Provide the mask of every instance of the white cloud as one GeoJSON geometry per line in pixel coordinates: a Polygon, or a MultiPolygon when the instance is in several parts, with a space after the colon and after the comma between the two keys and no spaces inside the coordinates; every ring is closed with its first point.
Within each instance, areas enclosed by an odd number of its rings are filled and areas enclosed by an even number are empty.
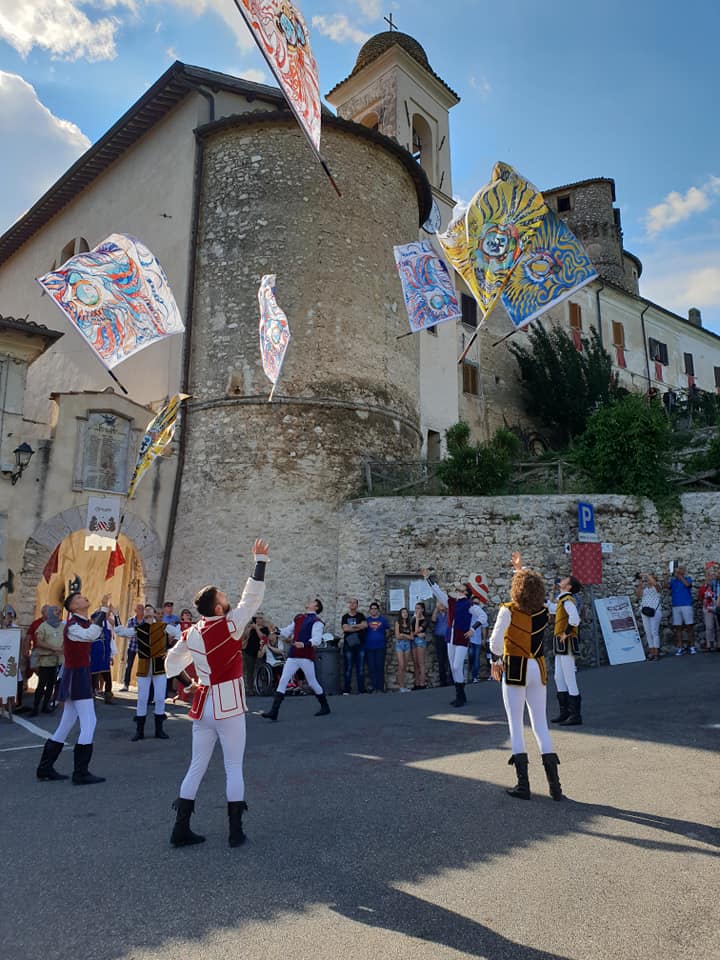
{"type": "Polygon", "coordinates": [[[47,50],[54,59],[76,60],[82,58],[92,61],[113,59],[116,55],[115,37],[120,21],[115,17],[107,17],[92,21],[74,0],[0,0],[0,37],[8,42],[24,59],[35,46],[47,50]]]}
{"type": "Polygon", "coordinates": [[[177,51],[172,45],[165,50],[166,55],[169,59],[174,61],[178,59],[177,51]]]}
{"type": "Polygon", "coordinates": [[[247,68],[245,69],[240,69],[236,75],[251,82],[262,84],[268,84],[268,77],[264,70],[253,68],[247,68]]]}
{"type": "Polygon", "coordinates": [[[334,14],[329,16],[323,15],[317,15],[312,18],[312,26],[325,36],[338,43],[349,42],[361,44],[369,39],[369,34],[355,26],[345,14],[334,14]]]}
{"type": "Polygon", "coordinates": [[[3,189],[0,195],[0,231],[4,231],[18,216],[32,205],[42,194],[90,145],[90,141],[74,123],[55,116],[39,99],[34,88],[20,76],[0,71],[0,130],[13,130],[13,136],[3,139],[3,189]]]}
{"type": "Polygon", "coordinates": [[[382,0],[355,0],[355,4],[366,19],[371,20],[375,20],[380,18],[383,9],[382,0]]]}
{"type": "Polygon", "coordinates": [[[487,100],[493,88],[485,76],[477,77],[472,75],[470,78],[470,86],[477,91],[481,100],[487,100]]]}
{"type": "Polygon", "coordinates": [[[646,218],[647,234],[652,237],[665,230],[677,224],[686,220],[693,215],[705,211],[720,193],[720,177],[713,176],[701,187],[691,186],[684,195],[676,191],[669,193],[662,202],[650,208],[646,218]]]}
{"type": "MultiPolygon", "coordinates": [[[[35,47],[48,51],[53,59],[98,61],[115,59],[117,53],[116,40],[124,20],[141,18],[143,9],[162,3],[186,8],[199,18],[211,11],[221,17],[234,36],[239,47],[245,51],[252,49],[254,42],[242,17],[230,0],[0,0],[0,39],[6,40],[24,59],[35,47]]],[[[156,33],[161,25],[161,21],[155,24],[156,33]]]]}

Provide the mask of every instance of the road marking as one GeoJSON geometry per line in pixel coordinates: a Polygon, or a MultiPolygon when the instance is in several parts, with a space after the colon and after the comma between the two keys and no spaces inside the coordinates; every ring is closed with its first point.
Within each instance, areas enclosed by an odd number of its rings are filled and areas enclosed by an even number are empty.
{"type": "Polygon", "coordinates": [[[45,730],[25,719],[12,714],[12,721],[17,724],[18,724],[32,734],[46,740],[50,737],[50,734],[45,730]]]}
{"type": "Polygon", "coordinates": [[[4,748],[0,748],[0,753],[31,749],[40,749],[44,744],[31,744],[33,745],[20,746],[16,747],[4,748]]]}

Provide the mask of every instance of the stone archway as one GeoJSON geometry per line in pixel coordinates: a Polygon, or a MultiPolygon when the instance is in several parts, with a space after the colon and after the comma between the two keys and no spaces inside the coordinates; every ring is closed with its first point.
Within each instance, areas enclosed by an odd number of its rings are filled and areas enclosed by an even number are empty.
{"type": "MultiPolygon", "coordinates": [[[[43,570],[54,548],[69,536],[85,529],[86,519],[86,506],[76,506],[68,509],[42,522],[35,530],[26,543],[21,574],[22,586],[18,600],[17,610],[20,623],[30,623],[34,617],[36,588],[43,574],[43,570]]],[[[161,574],[163,550],[158,534],[135,514],[126,511],[121,533],[132,542],[139,556],[143,568],[145,593],[148,598],[156,598],[161,574]]]]}

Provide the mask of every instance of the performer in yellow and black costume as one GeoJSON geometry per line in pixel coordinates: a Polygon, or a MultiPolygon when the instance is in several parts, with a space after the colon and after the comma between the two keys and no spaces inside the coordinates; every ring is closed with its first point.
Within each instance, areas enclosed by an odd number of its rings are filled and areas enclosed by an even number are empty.
{"type": "Polygon", "coordinates": [[[492,678],[502,681],[503,700],[509,724],[512,752],[509,764],[515,766],[518,781],[515,787],[507,791],[511,797],[526,799],[531,797],[528,773],[528,759],[524,736],[524,711],[527,704],[531,725],[540,750],[552,798],[560,801],[563,797],[558,772],[559,759],[554,752],[546,714],[547,677],[543,651],[543,633],[549,621],[549,614],[545,602],[545,586],[543,578],[539,573],[521,567],[520,555],[513,554],[515,570],[511,587],[511,601],[501,606],[490,638],[490,649],[495,661],[492,667],[492,678]]]}
{"type": "Polygon", "coordinates": [[[168,633],[172,634],[174,639],[179,639],[180,631],[176,626],[155,620],[152,607],[145,606],[145,619],[141,622],[135,621],[116,631],[119,635],[134,638],[137,644],[137,680],[138,694],[135,720],[136,732],[132,739],[133,742],[143,740],[151,685],[154,693],[155,738],[168,740],[168,734],[164,732],[163,726],[165,718],[165,702],[167,687],[167,678],[165,670],[165,660],[168,649],[168,633]]]}
{"type": "Polygon", "coordinates": [[[582,724],[581,707],[581,698],[577,682],[575,657],[580,653],[578,632],[580,618],[576,597],[583,589],[582,583],[576,577],[568,576],[559,582],[559,594],[556,601],[548,604],[549,612],[555,616],[553,645],[555,660],[554,676],[560,710],[559,715],[551,720],[566,726],[582,724]]]}

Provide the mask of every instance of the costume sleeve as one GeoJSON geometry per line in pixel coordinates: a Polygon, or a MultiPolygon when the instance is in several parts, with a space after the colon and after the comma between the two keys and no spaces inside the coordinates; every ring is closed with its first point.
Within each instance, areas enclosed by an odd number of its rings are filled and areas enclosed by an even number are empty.
{"type": "Polygon", "coordinates": [[[557,602],[549,600],[545,603],[549,613],[553,616],[556,614],[557,608],[557,602]]]}
{"type": "Polygon", "coordinates": [[[446,592],[442,590],[434,580],[428,578],[426,582],[427,582],[434,596],[447,607],[448,604],[448,596],[446,592]]]}
{"type": "Polygon", "coordinates": [[[103,633],[103,626],[95,623],[90,623],[88,627],[83,627],[78,623],[72,623],[67,629],[69,639],[76,642],[87,642],[92,643],[102,637],[103,633]]]}
{"type": "Polygon", "coordinates": [[[488,618],[484,609],[478,604],[473,604],[470,610],[472,628],[475,629],[479,626],[486,627],[488,626],[488,618]]]}
{"type": "Polygon", "coordinates": [[[288,639],[294,635],[295,624],[293,620],[290,624],[280,630],[279,633],[280,637],[288,639]]]}
{"type": "Polygon", "coordinates": [[[241,640],[245,628],[261,605],[265,590],[265,582],[249,578],[246,583],[241,599],[236,608],[230,611],[227,616],[228,625],[231,636],[236,640],[241,640]]]}
{"type": "Polygon", "coordinates": [[[310,644],[313,646],[319,646],[321,643],[324,630],[324,622],[317,620],[313,623],[310,644]]]}
{"type": "Polygon", "coordinates": [[[125,627],[121,626],[116,627],[115,632],[118,636],[126,638],[134,639],[136,637],[136,633],[134,624],[132,621],[128,621],[128,623],[125,627]]]}
{"type": "Polygon", "coordinates": [[[498,613],[491,635],[489,643],[491,652],[496,656],[502,656],[504,647],[504,642],[505,634],[511,622],[511,615],[510,610],[506,607],[501,607],[498,613]]]}
{"type": "Polygon", "coordinates": [[[193,659],[191,651],[188,649],[185,638],[181,638],[167,653],[165,663],[165,670],[166,674],[169,678],[177,675],[192,663],[193,659]]]}
{"type": "Polygon", "coordinates": [[[179,624],[166,624],[166,634],[176,642],[180,640],[182,633],[179,624]]]}
{"type": "Polygon", "coordinates": [[[576,604],[571,600],[566,600],[563,605],[568,616],[570,626],[578,626],[580,623],[580,616],[576,604]]]}

